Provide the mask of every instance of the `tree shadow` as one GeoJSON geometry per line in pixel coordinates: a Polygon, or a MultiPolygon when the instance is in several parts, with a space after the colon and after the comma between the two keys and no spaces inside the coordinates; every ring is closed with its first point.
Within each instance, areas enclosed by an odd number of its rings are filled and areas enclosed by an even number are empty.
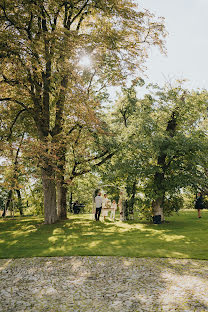
{"type": "Polygon", "coordinates": [[[18,257],[51,256],[90,255],[142,257],[165,257],[188,258],[197,258],[202,259],[208,255],[208,247],[206,243],[207,222],[199,223],[198,220],[192,220],[193,228],[184,218],[172,221],[169,223],[158,225],[130,221],[124,222],[119,221],[113,222],[96,222],[88,215],[77,216],[71,216],[69,220],[61,221],[52,225],[44,225],[41,218],[34,218],[14,220],[1,223],[2,231],[0,235],[0,242],[1,258],[18,257]]]}

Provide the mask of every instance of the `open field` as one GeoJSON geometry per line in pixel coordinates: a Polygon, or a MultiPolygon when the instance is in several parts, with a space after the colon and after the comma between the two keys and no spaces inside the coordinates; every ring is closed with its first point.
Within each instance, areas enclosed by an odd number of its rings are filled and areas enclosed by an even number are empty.
{"type": "Polygon", "coordinates": [[[182,211],[179,215],[175,215],[167,219],[167,223],[159,225],[147,224],[137,221],[122,222],[117,220],[116,222],[96,222],[92,220],[92,216],[87,214],[75,215],[70,215],[68,220],[52,225],[44,225],[41,217],[26,217],[13,219],[9,218],[0,220],[0,258],[11,258],[47,256],[113,256],[136,257],[162,257],[179,258],[208,259],[208,212],[203,210],[201,219],[196,218],[196,211],[182,211]]]}

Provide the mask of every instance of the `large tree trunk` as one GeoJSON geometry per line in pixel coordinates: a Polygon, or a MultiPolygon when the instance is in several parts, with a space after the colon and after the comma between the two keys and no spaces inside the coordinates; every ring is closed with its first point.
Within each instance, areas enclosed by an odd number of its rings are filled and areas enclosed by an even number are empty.
{"type": "Polygon", "coordinates": [[[163,209],[162,204],[163,206],[163,201],[165,194],[164,184],[165,178],[164,173],[165,157],[166,157],[164,154],[158,157],[158,165],[159,163],[162,169],[162,172],[156,172],[154,178],[154,182],[155,192],[157,196],[155,200],[153,200],[152,205],[153,216],[156,216],[161,215],[161,221],[164,221],[164,216],[163,209]]]}
{"type": "Polygon", "coordinates": [[[162,198],[158,198],[157,200],[153,201],[152,205],[153,211],[153,215],[156,216],[160,215],[161,217],[161,221],[164,221],[164,217],[163,210],[162,206],[161,206],[163,201],[162,198]]]}
{"type": "Polygon", "coordinates": [[[42,181],[43,185],[44,199],[44,214],[45,224],[51,224],[56,222],[57,220],[56,198],[55,176],[52,167],[49,164],[46,168],[41,168],[42,181]]]}
{"type": "Polygon", "coordinates": [[[67,193],[67,189],[66,185],[64,181],[64,176],[59,176],[59,178],[57,184],[57,202],[58,214],[58,218],[62,220],[67,219],[67,203],[66,199],[67,193]]]}

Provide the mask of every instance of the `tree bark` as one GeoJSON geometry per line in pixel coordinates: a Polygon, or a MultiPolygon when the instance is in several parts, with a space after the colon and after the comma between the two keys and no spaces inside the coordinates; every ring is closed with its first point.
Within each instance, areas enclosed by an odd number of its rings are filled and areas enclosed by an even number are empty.
{"type": "Polygon", "coordinates": [[[135,180],[132,187],[132,192],[130,201],[129,206],[130,206],[129,209],[129,214],[133,216],[134,212],[135,197],[136,193],[136,189],[137,181],[135,180]]]}
{"type": "Polygon", "coordinates": [[[152,205],[153,211],[153,215],[156,216],[161,215],[161,221],[164,221],[164,217],[162,205],[162,200],[163,199],[159,198],[157,199],[154,201],[153,201],[152,205]]]}
{"type": "Polygon", "coordinates": [[[67,186],[65,182],[65,175],[66,155],[66,148],[64,143],[63,141],[60,147],[59,146],[58,153],[59,159],[57,165],[58,165],[58,169],[56,177],[57,185],[57,198],[58,218],[62,220],[68,219],[67,218],[67,199],[66,201],[67,193],[67,186]]]}
{"type": "Polygon", "coordinates": [[[23,216],[23,207],[22,202],[21,193],[19,189],[16,189],[16,191],[18,198],[18,208],[21,216],[23,216]]]}
{"type": "Polygon", "coordinates": [[[56,199],[56,197],[55,176],[54,171],[50,165],[46,166],[48,167],[42,168],[41,169],[41,173],[43,186],[44,198],[44,214],[45,224],[51,224],[56,222],[58,218],[57,219],[56,199]]]}
{"type": "Polygon", "coordinates": [[[13,191],[11,189],[8,194],[6,205],[4,207],[3,214],[2,212],[2,217],[5,217],[6,216],[6,212],[8,209],[11,203],[12,199],[12,195],[13,191]]]}
{"type": "Polygon", "coordinates": [[[64,181],[64,176],[62,175],[63,176],[59,176],[59,179],[57,183],[57,199],[58,217],[59,219],[63,220],[67,219],[67,203],[66,199],[67,193],[67,189],[66,185],[64,181]]]}
{"type": "MultiPolygon", "coordinates": [[[[69,201],[70,212],[72,212],[72,208],[73,194],[72,190],[71,188],[70,197],[70,203],[69,201]]],[[[94,196],[93,198],[93,204],[94,202],[94,196]]]]}

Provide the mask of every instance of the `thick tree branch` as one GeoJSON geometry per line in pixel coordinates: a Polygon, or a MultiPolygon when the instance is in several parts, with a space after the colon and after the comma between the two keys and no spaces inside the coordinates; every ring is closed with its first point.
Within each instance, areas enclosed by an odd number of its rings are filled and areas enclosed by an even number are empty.
{"type": "Polygon", "coordinates": [[[66,94],[66,90],[68,83],[68,75],[65,75],[62,80],[61,83],[61,87],[58,99],[56,103],[56,112],[55,125],[52,131],[51,132],[52,136],[54,136],[58,134],[62,131],[63,113],[64,109],[64,103],[66,94]]]}
{"type": "Polygon", "coordinates": [[[31,30],[33,19],[33,14],[31,11],[30,15],[30,19],[28,25],[28,27],[26,27],[26,31],[28,35],[29,40],[32,40],[32,35],[31,30]]]}
{"type": "Polygon", "coordinates": [[[7,139],[8,140],[11,138],[12,134],[13,128],[18,118],[22,113],[26,111],[26,109],[23,109],[19,111],[16,116],[12,123],[12,124],[10,128],[10,132],[7,139]]]}
{"type": "MultiPolygon", "coordinates": [[[[68,16],[68,7],[66,4],[65,9],[65,18],[64,22],[65,20],[64,26],[68,29],[70,29],[70,27],[73,23],[83,12],[86,7],[87,7],[89,0],[86,0],[86,1],[83,5],[79,10],[77,14],[72,18],[74,7],[73,3],[72,2],[70,3],[71,11],[68,16]]],[[[79,21],[80,23],[81,25],[81,21],[79,21]]]]}
{"type": "Polygon", "coordinates": [[[80,28],[85,16],[90,12],[87,11],[85,12],[81,15],[81,16],[76,28],[76,29],[78,32],[80,28]]]}
{"type": "Polygon", "coordinates": [[[83,128],[82,127],[80,124],[76,124],[69,130],[68,135],[72,133],[75,129],[79,128],[83,128]]]}
{"type": "Polygon", "coordinates": [[[22,30],[21,28],[17,26],[14,20],[13,20],[7,15],[5,2],[4,1],[4,5],[0,4],[0,7],[3,11],[4,15],[4,19],[11,24],[9,25],[15,27],[18,31],[22,30]]]}
{"type": "Polygon", "coordinates": [[[5,101],[9,101],[14,102],[22,106],[23,107],[25,107],[23,108],[31,113],[32,108],[29,108],[28,106],[21,102],[15,99],[7,97],[8,98],[0,98],[0,102],[5,101]]]}
{"type": "Polygon", "coordinates": [[[103,152],[102,154],[89,158],[86,159],[82,161],[77,162],[77,165],[91,162],[92,161],[99,159],[104,156],[108,154],[108,151],[103,152]]]}
{"type": "Polygon", "coordinates": [[[101,161],[94,165],[90,168],[82,170],[78,172],[74,171],[70,178],[70,180],[73,180],[75,177],[80,176],[91,171],[93,167],[94,168],[98,167],[100,166],[108,160],[112,158],[113,154],[114,156],[116,152],[112,152],[109,154],[101,160],[101,161]]]}

